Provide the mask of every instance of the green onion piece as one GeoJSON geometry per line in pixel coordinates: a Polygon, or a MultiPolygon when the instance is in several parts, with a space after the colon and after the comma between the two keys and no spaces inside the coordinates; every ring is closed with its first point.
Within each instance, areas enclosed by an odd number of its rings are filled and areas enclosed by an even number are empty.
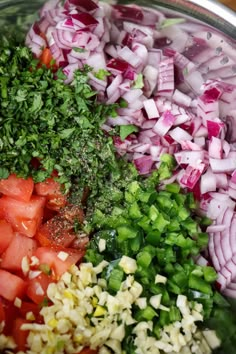
{"type": "Polygon", "coordinates": [[[141,220],[139,220],[137,224],[145,231],[147,232],[151,232],[152,231],[152,227],[150,225],[150,219],[145,215],[144,215],[141,220]]]}
{"type": "Polygon", "coordinates": [[[187,287],[188,283],[188,278],[185,272],[179,272],[175,274],[174,274],[172,278],[173,281],[181,288],[182,288],[182,289],[187,287]]]}
{"type": "Polygon", "coordinates": [[[150,244],[150,245],[157,246],[158,246],[160,242],[160,238],[161,232],[157,230],[153,230],[153,231],[148,232],[146,238],[146,242],[150,244]]]}
{"type": "Polygon", "coordinates": [[[161,330],[159,322],[155,323],[155,324],[153,328],[153,333],[157,339],[160,339],[161,337],[161,330]]]}
{"type": "Polygon", "coordinates": [[[205,233],[201,232],[203,233],[198,233],[196,240],[197,244],[198,247],[200,248],[204,248],[208,245],[209,237],[207,233],[205,233]]]}
{"type": "Polygon", "coordinates": [[[159,231],[159,232],[163,232],[168,224],[171,222],[165,218],[163,214],[159,214],[156,219],[153,223],[152,226],[153,224],[153,229],[155,229],[159,231]]]}
{"type": "Polygon", "coordinates": [[[111,271],[108,283],[108,288],[113,291],[115,292],[119,291],[122,282],[124,277],[124,272],[120,269],[116,269],[116,268],[111,271]]]}
{"type": "Polygon", "coordinates": [[[149,209],[149,218],[153,221],[155,221],[159,215],[159,212],[157,208],[153,205],[151,205],[149,209]]]}
{"type": "Polygon", "coordinates": [[[218,276],[216,272],[212,267],[207,266],[203,268],[203,271],[204,279],[209,283],[215,282],[217,280],[218,276]]]}
{"type": "Polygon", "coordinates": [[[194,197],[193,193],[188,193],[186,196],[186,201],[187,205],[190,210],[193,210],[197,209],[197,204],[194,197]]]}
{"type": "Polygon", "coordinates": [[[179,310],[176,306],[171,306],[170,308],[169,317],[171,322],[181,321],[181,314],[179,310]]]}
{"type": "Polygon", "coordinates": [[[137,202],[135,202],[132,204],[131,205],[129,209],[129,214],[130,218],[134,219],[138,219],[142,217],[142,214],[139,207],[137,202]]]}
{"type": "Polygon", "coordinates": [[[156,199],[157,202],[161,209],[166,212],[172,208],[173,204],[173,203],[170,197],[169,193],[160,192],[156,199]]]}
{"type": "Polygon", "coordinates": [[[206,226],[206,227],[211,225],[212,224],[212,220],[209,218],[205,216],[206,217],[202,217],[200,223],[202,226],[206,226]]]}
{"type": "Polygon", "coordinates": [[[176,164],[175,159],[172,155],[168,154],[165,154],[161,155],[160,161],[167,164],[169,167],[173,168],[176,164]]]}
{"type": "Polygon", "coordinates": [[[137,253],[139,250],[143,242],[143,237],[141,233],[142,232],[138,232],[136,237],[128,240],[129,248],[135,253],[137,253]]]}
{"type": "Polygon", "coordinates": [[[170,223],[167,226],[167,230],[172,232],[179,231],[180,231],[180,224],[178,220],[176,219],[171,219],[170,223]]]}
{"type": "Polygon", "coordinates": [[[182,207],[179,207],[178,212],[178,217],[181,221],[185,220],[189,217],[190,213],[189,210],[187,210],[184,206],[180,206],[182,207]]]}
{"type": "Polygon", "coordinates": [[[161,310],[160,312],[160,316],[159,321],[161,326],[163,327],[169,324],[170,322],[170,318],[169,313],[170,312],[161,310]]]}
{"type": "Polygon", "coordinates": [[[198,226],[196,222],[191,218],[190,217],[185,220],[184,220],[182,224],[183,226],[189,233],[191,235],[197,234],[198,226]]]}
{"type": "Polygon", "coordinates": [[[180,185],[176,183],[171,183],[173,184],[167,184],[165,188],[166,190],[167,191],[171,193],[176,194],[180,192],[180,185]]]}
{"type": "Polygon", "coordinates": [[[169,292],[171,292],[178,295],[182,293],[182,289],[173,282],[174,281],[168,280],[167,285],[167,289],[168,287],[169,292]]]}
{"type": "Polygon", "coordinates": [[[178,206],[185,205],[185,204],[187,197],[185,194],[178,194],[174,195],[174,198],[178,206]]]}
{"type": "Polygon", "coordinates": [[[135,238],[137,235],[137,230],[128,225],[122,225],[118,227],[117,226],[118,238],[117,237],[119,243],[120,242],[124,241],[128,239],[135,238]]]}
{"type": "Polygon", "coordinates": [[[44,274],[49,275],[50,275],[52,271],[48,264],[40,264],[39,266],[39,270],[41,270],[44,274]]]}
{"type": "Polygon", "coordinates": [[[210,284],[208,284],[205,280],[194,274],[190,274],[189,279],[189,286],[191,289],[195,289],[203,293],[211,295],[213,292],[210,284]]]}
{"type": "Polygon", "coordinates": [[[96,250],[89,248],[89,250],[88,248],[84,257],[87,262],[91,262],[94,266],[98,265],[104,258],[104,256],[98,253],[97,250],[96,250]]]}
{"type": "Polygon", "coordinates": [[[162,163],[158,169],[159,180],[161,181],[169,178],[172,176],[172,171],[168,165],[164,163],[162,163]]]}
{"type": "Polygon", "coordinates": [[[153,258],[151,254],[145,251],[140,252],[137,256],[137,264],[144,268],[148,268],[152,261],[152,257],[153,258]]]}
{"type": "Polygon", "coordinates": [[[157,314],[155,310],[150,306],[148,306],[144,309],[140,310],[137,311],[135,315],[135,319],[139,322],[144,321],[151,321],[155,316],[156,318],[157,314]]]}
{"type": "Polygon", "coordinates": [[[171,301],[170,299],[170,295],[166,289],[163,289],[161,301],[162,304],[168,307],[169,306],[171,301]]]}
{"type": "Polygon", "coordinates": [[[148,203],[150,198],[152,194],[153,193],[141,190],[138,194],[138,198],[141,202],[146,203],[148,203]]]}
{"type": "Polygon", "coordinates": [[[230,303],[226,300],[226,298],[221,295],[217,290],[215,293],[214,291],[213,299],[214,303],[220,306],[221,307],[230,307],[230,303]]]}

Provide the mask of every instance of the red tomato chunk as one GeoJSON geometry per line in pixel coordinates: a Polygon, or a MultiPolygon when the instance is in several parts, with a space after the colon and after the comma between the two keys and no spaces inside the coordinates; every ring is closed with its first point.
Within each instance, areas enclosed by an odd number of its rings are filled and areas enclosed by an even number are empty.
{"type": "Polygon", "coordinates": [[[0,220],[0,254],[2,254],[7,248],[12,240],[14,236],[14,233],[11,225],[5,220],[0,220]]]}
{"type": "Polygon", "coordinates": [[[22,179],[24,178],[18,178],[15,174],[11,174],[7,179],[1,179],[0,182],[0,193],[13,198],[21,201],[28,202],[30,199],[33,192],[34,187],[34,183],[32,178],[22,179]]]}
{"type": "Polygon", "coordinates": [[[78,263],[83,257],[85,252],[83,251],[67,248],[55,247],[51,248],[47,247],[39,247],[36,251],[34,255],[38,258],[41,265],[47,264],[49,266],[53,273],[53,275],[55,279],[59,279],[62,275],[64,273],[74,264],[78,263]],[[64,252],[68,255],[66,259],[61,261],[60,256],[60,252],[64,252]]]}
{"type": "Polygon", "coordinates": [[[35,184],[35,190],[37,195],[46,197],[46,206],[48,209],[58,211],[67,204],[67,199],[65,194],[63,194],[61,185],[56,181],[52,178],[48,178],[46,181],[35,184]]]}
{"type": "Polygon", "coordinates": [[[24,295],[26,284],[26,282],[19,277],[7,271],[0,269],[0,296],[10,301],[14,301],[16,297],[20,298],[24,295]]]}
{"type": "Polygon", "coordinates": [[[28,322],[24,319],[20,318],[16,318],[13,322],[12,331],[12,335],[17,346],[17,350],[19,351],[23,351],[23,353],[26,349],[27,339],[29,332],[30,331],[23,330],[22,331],[21,326],[28,322]]]}
{"type": "Polygon", "coordinates": [[[2,257],[1,266],[2,268],[14,271],[21,270],[22,268],[22,259],[26,256],[30,258],[33,254],[33,253],[37,248],[37,242],[33,239],[18,233],[15,233],[14,237],[7,249],[3,254],[2,257]]]}
{"type": "Polygon", "coordinates": [[[41,304],[47,297],[47,289],[49,285],[49,284],[53,282],[53,279],[49,276],[43,273],[41,273],[36,277],[32,279],[30,279],[27,283],[27,288],[26,293],[29,298],[36,304],[41,304]]]}
{"type": "Polygon", "coordinates": [[[26,202],[20,201],[9,197],[3,196],[0,200],[0,218],[6,219],[12,226],[14,230],[19,232],[29,237],[33,237],[42,221],[45,202],[45,197],[33,196],[31,197],[30,201],[26,202]]]}

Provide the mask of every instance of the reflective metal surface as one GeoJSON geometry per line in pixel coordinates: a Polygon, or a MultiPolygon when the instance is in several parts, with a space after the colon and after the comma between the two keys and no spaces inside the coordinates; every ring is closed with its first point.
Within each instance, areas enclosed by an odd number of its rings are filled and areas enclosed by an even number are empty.
{"type": "MultiPolygon", "coordinates": [[[[173,10],[200,20],[218,29],[234,39],[236,39],[236,12],[214,0],[150,0],[152,1],[144,0],[118,0],[119,3],[127,4],[128,3],[136,3],[144,6],[157,7],[173,10]]],[[[16,24],[25,27],[29,24],[33,14],[37,14],[37,10],[41,7],[45,0],[0,0],[0,26],[16,24]]]]}

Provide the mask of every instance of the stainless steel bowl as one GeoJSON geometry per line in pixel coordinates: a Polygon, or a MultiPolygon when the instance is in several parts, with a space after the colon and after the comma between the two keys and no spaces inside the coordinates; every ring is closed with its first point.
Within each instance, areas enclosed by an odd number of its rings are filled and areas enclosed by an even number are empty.
{"type": "MultiPolygon", "coordinates": [[[[172,12],[174,14],[182,14],[191,18],[199,20],[219,30],[230,37],[231,39],[236,40],[236,12],[219,3],[214,0],[153,0],[149,1],[145,0],[118,0],[118,3],[124,4],[135,3],[138,5],[153,7],[159,7],[172,12]]],[[[41,7],[45,0],[0,0],[0,26],[6,28],[11,24],[27,28],[32,20],[33,16],[36,16],[37,10],[41,7]]],[[[115,2],[111,1],[107,0],[107,2],[115,2]]]]}

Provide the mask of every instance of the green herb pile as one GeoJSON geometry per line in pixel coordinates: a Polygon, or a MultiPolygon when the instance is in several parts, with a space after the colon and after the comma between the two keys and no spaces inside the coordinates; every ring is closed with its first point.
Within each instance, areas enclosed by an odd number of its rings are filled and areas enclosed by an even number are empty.
{"type": "Polygon", "coordinates": [[[60,70],[55,73],[45,67],[38,67],[38,61],[33,59],[29,50],[24,47],[17,47],[13,49],[6,47],[0,50],[0,149],[0,178],[5,178],[11,173],[15,173],[19,176],[25,177],[32,175],[35,182],[43,181],[52,174],[53,170],[57,170],[59,177],[59,181],[65,185],[66,190],[70,189],[72,176],[76,176],[81,189],[86,186],[98,191],[110,177],[112,173],[116,174],[118,167],[115,156],[112,138],[105,136],[100,127],[109,115],[114,114],[115,106],[107,106],[96,101],[96,94],[87,83],[87,73],[89,69],[85,67],[83,71],[77,71],[72,85],[64,85],[65,76],[60,70]],[[34,157],[40,162],[39,168],[32,169],[31,162],[34,157]]]}

